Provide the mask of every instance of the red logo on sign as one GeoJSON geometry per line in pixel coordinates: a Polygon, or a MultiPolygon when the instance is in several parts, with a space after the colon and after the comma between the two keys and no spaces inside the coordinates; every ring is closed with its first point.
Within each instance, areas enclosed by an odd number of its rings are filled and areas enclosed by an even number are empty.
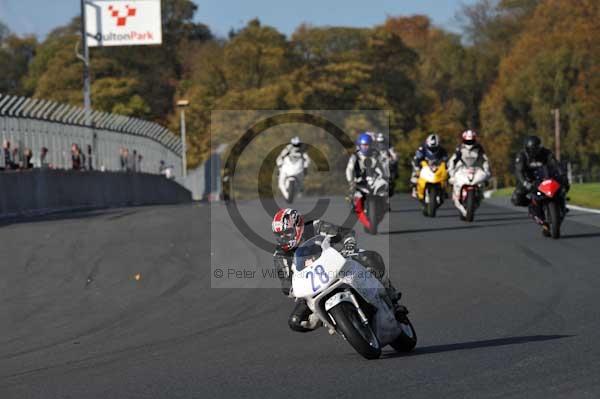
{"type": "Polygon", "coordinates": [[[119,10],[115,10],[115,8],[111,5],[107,8],[110,12],[112,17],[116,19],[117,23],[117,26],[125,26],[128,18],[137,16],[136,15],[137,10],[136,8],[132,8],[128,5],[126,5],[126,12],[124,16],[120,14],[119,10]]]}

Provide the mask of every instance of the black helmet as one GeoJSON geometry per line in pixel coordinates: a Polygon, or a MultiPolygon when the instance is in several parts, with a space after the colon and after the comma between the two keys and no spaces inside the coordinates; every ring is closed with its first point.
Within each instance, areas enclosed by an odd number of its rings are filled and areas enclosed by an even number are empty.
{"type": "Polygon", "coordinates": [[[525,143],[525,150],[530,157],[534,157],[538,155],[541,149],[541,141],[539,137],[535,136],[530,136],[526,138],[525,143]]]}

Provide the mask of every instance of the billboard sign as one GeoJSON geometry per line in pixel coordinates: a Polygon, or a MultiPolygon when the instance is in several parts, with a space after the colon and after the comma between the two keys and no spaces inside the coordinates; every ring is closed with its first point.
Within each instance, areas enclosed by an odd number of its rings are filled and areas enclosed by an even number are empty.
{"type": "Polygon", "coordinates": [[[118,46],[143,45],[155,45],[162,44],[161,0],[86,0],[86,29],[89,47],[118,46]]]}

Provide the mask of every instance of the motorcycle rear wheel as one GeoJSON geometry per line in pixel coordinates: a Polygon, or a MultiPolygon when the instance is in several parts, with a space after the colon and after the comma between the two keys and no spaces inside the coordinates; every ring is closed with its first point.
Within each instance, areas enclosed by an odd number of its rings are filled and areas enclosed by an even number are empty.
{"type": "Polygon", "coordinates": [[[335,321],[337,329],[341,332],[350,345],[361,355],[368,360],[380,358],[381,352],[381,346],[370,325],[363,325],[354,305],[348,302],[342,302],[330,310],[330,314],[335,321]]]}

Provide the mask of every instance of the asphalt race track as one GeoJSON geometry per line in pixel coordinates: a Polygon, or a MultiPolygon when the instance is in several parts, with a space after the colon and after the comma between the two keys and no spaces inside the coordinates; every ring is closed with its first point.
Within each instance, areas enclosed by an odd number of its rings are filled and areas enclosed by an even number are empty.
{"type": "MultiPolygon", "coordinates": [[[[440,210],[438,219],[425,219],[412,198],[395,198],[392,212],[376,238],[359,235],[360,246],[390,251],[392,278],[401,290],[420,339],[416,350],[410,355],[398,355],[388,348],[380,360],[364,361],[347,343],[321,329],[307,334],[294,333],[287,327],[287,317],[294,303],[274,288],[210,288],[219,284],[261,287],[270,286],[272,281],[214,279],[214,261],[225,267],[270,267],[270,254],[252,246],[232,224],[222,204],[211,208],[201,204],[87,212],[0,224],[0,398],[329,398],[599,398],[600,390],[600,216],[571,212],[564,226],[564,237],[557,241],[546,239],[521,210],[485,204],[472,224],[462,223],[449,205],[440,210]]],[[[267,238],[270,219],[256,203],[239,206],[249,223],[267,238]]],[[[333,219],[344,217],[347,206],[338,199],[328,211],[333,219]]],[[[299,203],[302,210],[312,207],[307,198],[299,203]]]]}

